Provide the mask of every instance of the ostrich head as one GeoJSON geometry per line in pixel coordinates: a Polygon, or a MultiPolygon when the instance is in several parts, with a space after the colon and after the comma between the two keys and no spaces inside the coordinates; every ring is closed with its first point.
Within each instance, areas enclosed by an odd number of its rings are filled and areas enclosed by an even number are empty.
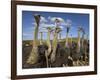
{"type": "Polygon", "coordinates": [[[83,29],[80,25],[78,28],[79,33],[80,31],[81,33],[83,29]]]}
{"type": "Polygon", "coordinates": [[[85,32],[84,27],[83,29],[80,25],[78,28],[78,31],[82,32],[84,36],[85,32]]]}
{"type": "Polygon", "coordinates": [[[34,16],[37,26],[39,26],[40,19],[40,15],[36,14],[34,16]]]}
{"type": "Polygon", "coordinates": [[[57,17],[55,20],[55,24],[57,28],[58,27],[60,23],[60,21],[57,17]]]}
{"type": "Polygon", "coordinates": [[[47,27],[46,29],[50,32],[54,31],[53,30],[52,27],[47,27]]]}
{"type": "Polygon", "coordinates": [[[60,27],[56,27],[56,33],[58,33],[62,31],[60,27]]]}

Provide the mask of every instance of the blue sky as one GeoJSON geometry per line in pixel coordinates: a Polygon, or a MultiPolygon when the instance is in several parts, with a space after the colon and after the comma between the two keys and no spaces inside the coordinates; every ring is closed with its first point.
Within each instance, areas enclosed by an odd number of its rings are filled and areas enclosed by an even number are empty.
{"type": "MultiPolygon", "coordinates": [[[[32,15],[39,14],[41,15],[41,19],[39,29],[40,27],[39,32],[44,31],[42,32],[47,32],[46,29],[42,28],[45,27],[46,27],[50,26],[55,27],[54,19],[57,18],[62,22],[58,25],[61,27],[62,31],[61,34],[63,39],[64,38],[66,37],[66,26],[68,23],[69,20],[71,25],[70,29],[69,36],[70,37],[72,33],[72,37],[77,37],[78,35],[78,31],[77,33],[78,27],[79,26],[81,26],[85,31],[85,32],[88,36],[89,38],[89,14],[69,13],[64,13],[58,12],[60,13],[56,12],[45,12],[29,11],[22,11],[22,30],[23,30],[22,34],[23,40],[33,40],[34,35],[33,35],[35,24],[34,16],[32,15]]],[[[43,33],[43,39],[46,39],[47,37],[47,33],[43,33]]],[[[51,34],[51,39],[53,38],[51,34]]],[[[40,39],[40,36],[37,37],[40,39]]],[[[40,35],[39,33],[38,35],[40,35]]]]}

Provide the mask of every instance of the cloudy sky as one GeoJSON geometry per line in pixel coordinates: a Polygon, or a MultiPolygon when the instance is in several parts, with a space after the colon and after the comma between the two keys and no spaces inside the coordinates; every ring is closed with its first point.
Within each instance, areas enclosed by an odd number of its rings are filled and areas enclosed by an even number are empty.
{"type": "MultiPolygon", "coordinates": [[[[48,31],[43,27],[50,27],[54,28],[55,26],[55,22],[54,22],[56,18],[59,19],[60,23],[59,22],[59,27],[62,29],[61,34],[62,39],[66,37],[66,26],[70,25],[70,27],[69,38],[72,34],[72,37],[76,37],[78,36],[78,32],[77,31],[79,26],[80,26],[84,29],[86,34],[89,36],[89,14],[85,14],[73,13],[62,13],[58,12],[60,13],[56,12],[58,13],[54,12],[44,12],[28,11],[22,11],[22,27],[23,33],[22,31],[23,40],[30,40],[34,39],[33,36],[34,38],[33,32],[34,34],[34,28],[36,24],[34,19],[34,15],[39,14],[41,15],[39,30],[39,32],[44,32],[43,35],[43,39],[46,39],[47,37],[47,33],[44,33],[48,31]]],[[[51,36],[51,40],[53,37],[53,33],[51,36]]],[[[40,34],[37,35],[39,35],[38,37],[40,40],[40,34]]]]}

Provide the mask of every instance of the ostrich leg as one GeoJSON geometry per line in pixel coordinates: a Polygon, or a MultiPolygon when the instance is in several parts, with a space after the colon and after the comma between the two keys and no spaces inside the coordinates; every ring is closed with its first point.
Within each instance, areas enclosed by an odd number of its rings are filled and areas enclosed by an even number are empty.
{"type": "Polygon", "coordinates": [[[35,64],[38,60],[38,46],[37,42],[38,36],[38,31],[40,19],[40,15],[35,15],[34,17],[36,22],[35,31],[34,29],[34,34],[33,47],[31,52],[27,60],[27,63],[30,64],[35,64]]]}

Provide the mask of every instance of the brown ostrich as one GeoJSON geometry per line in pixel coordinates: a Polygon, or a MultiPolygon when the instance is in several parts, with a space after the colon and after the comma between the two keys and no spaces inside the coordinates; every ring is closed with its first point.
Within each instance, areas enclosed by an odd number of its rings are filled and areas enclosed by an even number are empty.
{"type": "Polygon", "coordinates": [[[34,32],[34,35],[33,46],[32,50],[28,58],[26,63],[31,64],[35,64],[38,60],[38,41],[37,43],[38,37],[38,33],[40,20],[40,15],[34,15],[34,17],[36,24],[34,32]]]}

